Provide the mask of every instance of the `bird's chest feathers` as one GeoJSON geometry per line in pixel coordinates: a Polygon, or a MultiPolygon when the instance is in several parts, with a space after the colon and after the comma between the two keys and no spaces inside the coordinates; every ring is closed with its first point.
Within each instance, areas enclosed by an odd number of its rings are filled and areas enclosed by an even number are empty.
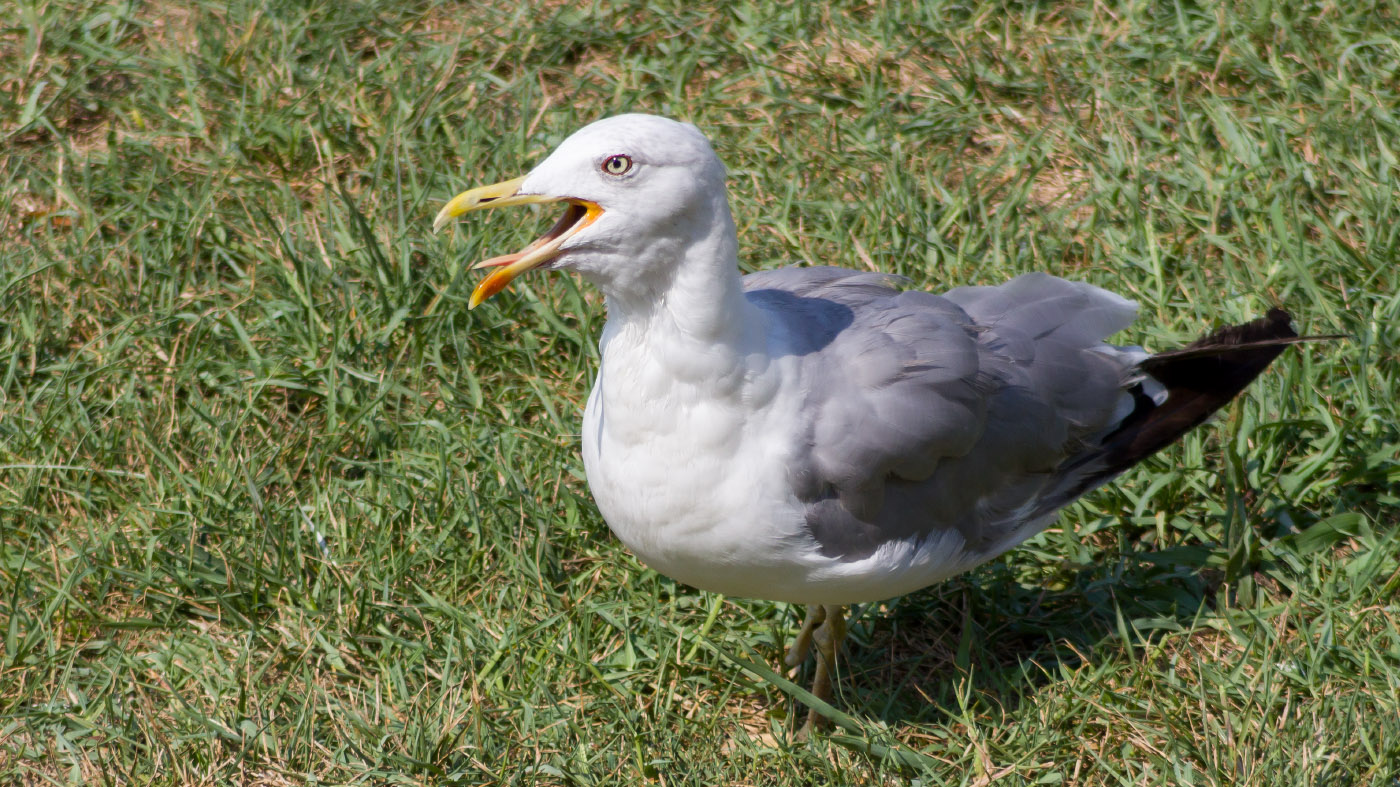
{"type": "MultiPolygon", "coordinates": [[[[757,414],[748,403],[751,382],[741,360],[730,353],[710,348],[649,352],[649,347],[614,344],[605,350],[603,364],[588,405],[589,412],[586,427],[595,430],[596,449],[608,452],[604,464],[607,475],[620,475],[612,470],[626,466],[626,478],[617,477],[614,482],[642,486],[649,480],[669,477],[668,487],[685,481],[675,478],[678,463],[696,455],[717,456],[734,454],[742,440],[744,422],[757,414]]],[[[696,467],[700,474],[710,468],[696,467]]]]}
{"type": "Polygon", "coordinates": [[[613,339],[603,345],[603,364],[587,406],[583,434],[585,467],[596,502],[613,530],[648,562],[664,561],[662,543],[682,548],[685,533],[700,534],[734,521],[739,512],[754,509],[765,485],[755,473],[735,472],[746,466],[773,468],[763,455],[778,448],[753,438],[755,425],[768,417],[777,388],[766,365],[737,349],[699,344],[630,342],[613,339]]]}

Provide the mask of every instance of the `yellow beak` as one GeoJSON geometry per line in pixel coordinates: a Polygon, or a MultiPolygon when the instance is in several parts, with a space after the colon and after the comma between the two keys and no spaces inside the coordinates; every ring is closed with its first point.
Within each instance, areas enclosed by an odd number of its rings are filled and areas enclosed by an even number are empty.
{"type": "Polygon", "coordinates": [[[435,217],[433,228],[436,233],[452,219],[476,210],[505,206],[565,202],[570,206],[553,228],[520,252],[491,258],[475,264],[472,268],[495,267],[494,271],[477,285],[469,299],[469,309],[473,309],[485,300],[503,289],[515,278],[526,271],[541,266],[557,256],[563,243],[569,238],[595,221],[603,212],[601,207],[590,201],[546,195],[518,193],[526,177],[515,179],[462,192],[451,199],[435,217]]]}

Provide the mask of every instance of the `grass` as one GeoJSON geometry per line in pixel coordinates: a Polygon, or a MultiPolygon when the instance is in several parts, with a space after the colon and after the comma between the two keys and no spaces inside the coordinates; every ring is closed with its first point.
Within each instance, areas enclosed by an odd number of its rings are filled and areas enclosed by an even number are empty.
{"type": "Polygon", "coordinates": [[[1388,785],[1400,784],[1400,405],[1396,405],[1400,329],[1400,6],[1387,2],[1093,2],[737,4],[721,12],[671,0],[607,4],[255,2],[0,2],[0,784],[777,784],[1388,785]],[[1350,342],[1291,351],[1222,418],[1080,504],[1027,546],[952,582],[857,612],[842,672],[841,727],[808,745],[791,742],[795,687],[771,671],[798,615],[786,606],[704,595],[641,567],[606,531],[583,483],[577,432],[603,318],[600,298],[567,276],[532,277],[468,315],[469,262],[523,245],[539,221],[493,215],[436,238],[428,230],[439,202],[465,186],[516,176],[582,122],[629,109],[676,115],[700,124],[727,162],[746,266],[825,262],[895,272],[933,289],[1041,270],[1095,282],[1140,300],[1143,320],[1127,340],[1162,349],[1283,302],[1308,332],[1347,332],[1350,342]]]}

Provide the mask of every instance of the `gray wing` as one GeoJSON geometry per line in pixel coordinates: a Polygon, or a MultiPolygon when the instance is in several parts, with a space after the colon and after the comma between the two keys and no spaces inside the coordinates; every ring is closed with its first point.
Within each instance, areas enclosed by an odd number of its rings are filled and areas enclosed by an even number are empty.
{"type": "Polygon", "coordinates": [[[806,507],[808,527],[824,555],[850,560],[865,558],[887,541],[927,535],[946,528],[960,530],[969,551],[989,557],[1032,535],[1066,499],[1046,508],[1046,500],[1067,486],[1058,473],[1132,410],[1131,375],[1142,354],[1107,346],[1102,340],[1132,323],[1136,304],[1099,288],[1040,274],[1028,274],[998,286],[957,288],[942,295],[893,289],[890,277],[831,268],[789,268],[746,276],[744,282],[749,299],[769,312],[788,352],[799,355],[807,397],[792,452],[791,483],[806,507]]]}

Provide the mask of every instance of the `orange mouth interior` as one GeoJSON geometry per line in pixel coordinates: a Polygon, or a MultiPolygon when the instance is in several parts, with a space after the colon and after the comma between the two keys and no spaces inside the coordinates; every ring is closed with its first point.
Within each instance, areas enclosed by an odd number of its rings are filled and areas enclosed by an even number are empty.
{"type": "Polygon", "coordinates": [[[518,252],[497,256],[477,263],[472,267],[477,268],[497,267],[508,265],[518,261],[541,247],[567,234],[572,234],[587,227],[602,214],[602,209],[590,203],[570,200],[564,213],[553,226],[543,235],[518,252]]]}

